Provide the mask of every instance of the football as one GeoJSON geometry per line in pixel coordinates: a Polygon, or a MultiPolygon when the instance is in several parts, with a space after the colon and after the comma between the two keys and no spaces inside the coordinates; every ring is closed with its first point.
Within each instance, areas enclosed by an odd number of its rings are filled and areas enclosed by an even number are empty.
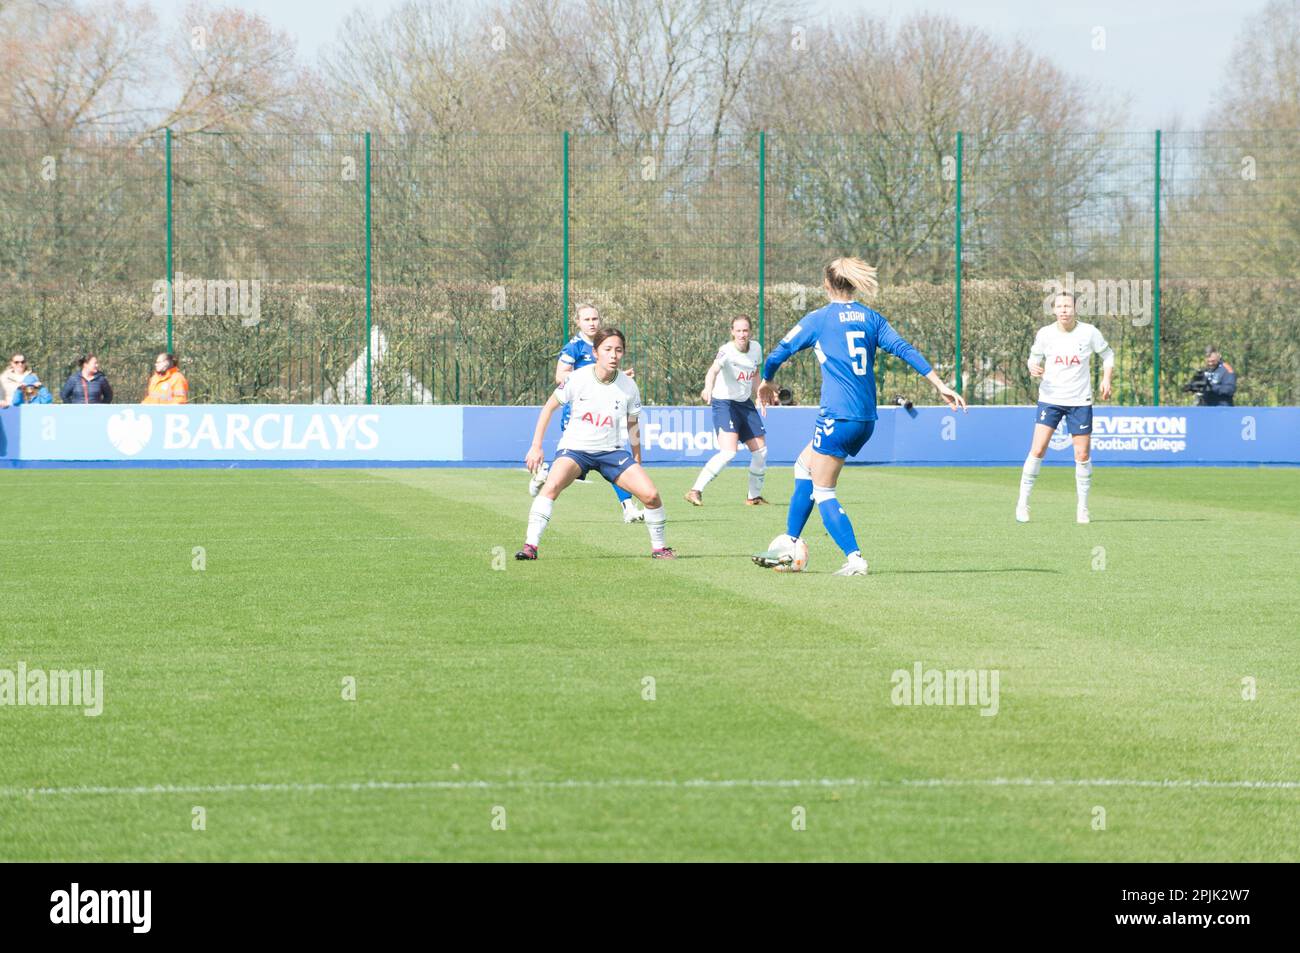
{"type": "Polygon", "coordinates": [[[768,550],[778,555],[778,563],[772,567],[779,572],[800,572],[805,570],[808,564],[809,554],[806,542],[802,539],[792,539],[788,534],[782,534],[772,540],[768,550]]]}

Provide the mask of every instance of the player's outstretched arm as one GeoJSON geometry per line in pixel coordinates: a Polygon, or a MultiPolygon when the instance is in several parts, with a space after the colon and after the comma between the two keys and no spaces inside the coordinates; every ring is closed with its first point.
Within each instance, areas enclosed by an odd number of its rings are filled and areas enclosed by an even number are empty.
{"type": "Polygon", "coordinates": [[[877,342],[880,348],[904,361],[919,374],[928,378],[932,373],[932,366],[918,350],[892,328],[888,321],[881,317],[876,330],[877,342]]]}
{"type": "Polygon", "coordinates": [[[525,458],[526,467],[531,472],[535,472],[544,460],[544,454],[542,444],[544,435],[555,410],[561,405],[553,393],[541,409],[535,430],[532,444],[525,458]]]}
{"type": "Polygon", "coordinates": [[[945,403],[952,409],[960,409],[966,413],[967,405],[963,397],[945,384],[935,371],[931,370],[925,378],[933,385],[945,403]]]}
{"type": "Polygon", "coordinates": [[[773,382],[777,370],[796,353],[813,345],[817,339],[817,328],[807,315],[803,320],[792,328],[769,354],[762,366],[761,380],[757,389],[757,395],[762,406],[776,406],[779,402],[779,392],[773,382]]]}
{"type": "Polygon", "coordinates": [[[935,388],[944,402],[951,408],[966,411],[966,403],[962,396],[946,385],[923,355],[892,328],[887,321],[881,318],[877,331],[877,340],[880,347],[902,360],[927,379],[935,388]]]}

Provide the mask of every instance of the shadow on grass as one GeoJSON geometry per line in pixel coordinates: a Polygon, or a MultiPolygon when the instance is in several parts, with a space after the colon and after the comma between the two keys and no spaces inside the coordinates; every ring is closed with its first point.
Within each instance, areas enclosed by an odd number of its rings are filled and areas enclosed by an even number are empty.
{"type": "MultiPolygon", "coordinates": [[[[734,522],[724,518],[700,517],[675,517],[672,522],[673,525],[681,525],[712,522],[734,522]]],[[[612,523],[616,524],[621,521],[619,517],[608,519],[566,519],[564,524],[601,524],[612,523]]],[[[644,525],[639,523],[626,525],[644,525]]]]}
{"type": "Polygon", "coordinates": [[[1019,567],[1008,567],[1007,568],[961,569],[890,570],[871,570],[869,575],[924,574],[960,574],[983,573],[1023,573],[1062,574],[1060,570],[1041,568],[1019,567]]]}
{"type": "MultiPolygon", "coordinates": [[[[1009,567],[1003,568],[937,569],[909,570],[904,569],[871,571],[870,576],[924,574],[1028,573],[1051,574],[1062,574],[1061,570],[1033,567],[1009,567]]],[[[574,554],[566,556],[551,556],[552,561],[621,560],[625,561],[650,560],[649,554],[574,554]]],[[[752,563],[748,557],[734,554],[688,553],[678,552],[675,561],[690,560],[721,560],[752,563]]],[[[829,575],[829,572],[814,572],[808,575],[829,575]]],[[[762,571],[759,567],[753,567],[757,570],[762,571]]]]}
{"type": "Polygon", "coordinates": [[[595,560],[652,561],[711,560],[743,561],[752,564],[747,556],[739,557],[735,554],[683,553],[678,551],[675,560],[651,560],[649,553],[625,554],[576,554],[565,556],[550,556],[550,560],[580,561],[595,560]]]}
{"type": "Polygon", "coordinates": [[[1108,518],[1102,519],[1093,518],[1090,522],[1094,524],[1101,523],[1144,523],[1149,522],[1172,523],[1195,522],[1210,522],[1214,521],[1207,518],[1132,518],[1112,519],[1108,518]]]}

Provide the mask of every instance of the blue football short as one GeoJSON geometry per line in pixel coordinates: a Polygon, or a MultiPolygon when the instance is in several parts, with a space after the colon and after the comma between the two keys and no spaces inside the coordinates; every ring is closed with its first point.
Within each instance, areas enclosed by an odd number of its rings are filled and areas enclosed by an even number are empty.
{"type": "Polygon", "coordinates": [[[876,422],[871,420],[836,419],[821,413],[817,420],[812,442],[814,451],[827,455],[843,459],[856,455],[871,438],[876,422]]]}
{"type": "Polygon", "coordinates": [[[752,399],[741,401],[712,399],[711,406],[715,430],[737,434],[740,443],[744,443],[752,439],[765,436],[765,429],[762,417],[752,399]]]}
{"type": "Polygon", "coordinates": [[[1093,405],[1067,406],[1050,404],[1039,401],[1037,405],[1036,423],[1045,425],[1055,430],[1063,416],[1066,421],[1066,431],[1071,435],[1091,435],[1092,429],[1093,405]]]}
{"type": "Polygon", "coordinates": [[[556,459],[566,458],[574,461],[582,468],[578,479],[584,479],[590,470],[596,470],[611,483],[615,483],[621,474],[636,463],[630,451],[622,450],[603,452],[591,452],[563,449],[557,453],[556,459]]]}

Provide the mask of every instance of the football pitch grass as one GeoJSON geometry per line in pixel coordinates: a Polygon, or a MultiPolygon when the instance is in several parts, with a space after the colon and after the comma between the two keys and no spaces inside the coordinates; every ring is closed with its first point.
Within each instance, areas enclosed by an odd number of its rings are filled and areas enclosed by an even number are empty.
{"type": "Polygon", "coordinates": [[[529,503],[521,469],[2,471],[7,550],[0,573],[5,619],[0,669],[102,669],[103,714],[68,707],[0,706],[0,860],[1300,860],[1300,470],[1128,468],[1097,466],[1090,526],[1075,525],[1072,470],[1044,469],[1028,526],[1012,520],[1019,471],[1002,468],[850,468],[839,490],[872,568],[868,578],[831,578],[842,559],[813,513],[809,572],[789,576],[755,568],[747,558],[783,530],[791,469],[769,472],[766,509],[743,506],[745,470],[732,467],[708,488],[700,510],[681,501],[697,470],[656,468],[678,561],[651,561],[645,527],[621,524],[613,495],[598,477],[560,497],[537,563],[515,562],[529,503]],[[971,670],[997,680],[996,715],[977,704],[897,705],[897,671],[971,670]]]}

